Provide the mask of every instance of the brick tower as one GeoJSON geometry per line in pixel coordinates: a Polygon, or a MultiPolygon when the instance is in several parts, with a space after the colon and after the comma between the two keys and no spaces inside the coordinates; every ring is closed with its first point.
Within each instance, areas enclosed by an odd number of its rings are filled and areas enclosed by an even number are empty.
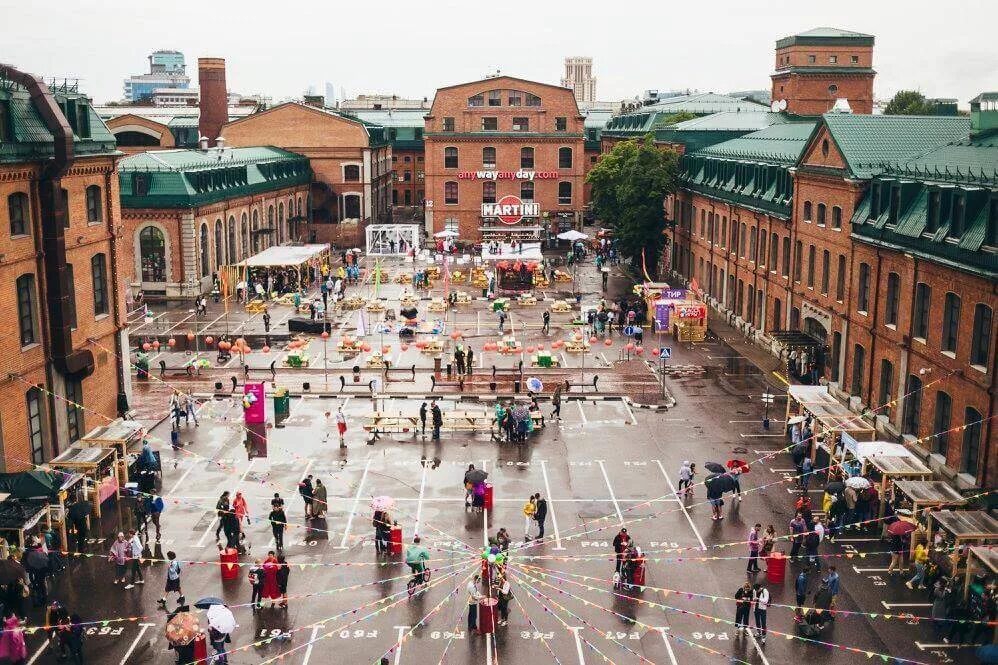
{"type": "Polygon", "coordinates": [[[200,135],[207,138],[209,146],[214,146],[221,133],[221,128],[228,120],[228,104],[225,71],[225,60],[221,58],[198,58],[200,97],[200,114],[198,127],[200,135]]]}
{"type": "Polygon", "coordinates": [[[876,73],[872,67],[874,36],[833,28],[821,27],[777,40],[775,73],[771,75],[772,83],[772,98],[774,102],[786,101],[785,111],[798,115],[815,116],[829,111],[838,99],[846,99],[853,113],[871,114],[873,107],[873,83],[876,73]]]}

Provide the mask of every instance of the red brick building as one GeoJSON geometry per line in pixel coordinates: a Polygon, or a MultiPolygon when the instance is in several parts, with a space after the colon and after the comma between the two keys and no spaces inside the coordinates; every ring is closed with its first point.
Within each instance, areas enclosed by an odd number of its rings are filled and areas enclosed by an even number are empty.
{"type": "Polygon", "coordinates": [[[7,471],[21,471],[51,459],[92,428],[105,423],[127,405],[131,391],[128,373],[123,371],[122,354],[128,352],[123,287],[118,270],[121,228],[114,137],[93,110],[89,99],[72,86],[50,89],[40,79],[0,66],[0,281],[7,304],[1,322],[7,333],[0,338],[0,400],[4,404],[0,421],[0,467],[7,471]]]}
{"type": "Polygon", "coordinates": [[[439,89],[425,121],[426,223],[430,234],[449,228],[458,232],[462,240],[499,239],[538,239],[581,224],[585,171],[584,122],[571,89],[504,76],[439,89]]]}

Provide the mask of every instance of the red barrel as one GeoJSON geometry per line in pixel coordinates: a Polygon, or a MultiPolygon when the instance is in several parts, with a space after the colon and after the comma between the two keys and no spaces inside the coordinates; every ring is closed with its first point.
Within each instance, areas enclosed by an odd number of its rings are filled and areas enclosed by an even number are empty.
{"type": "Polygon", "coordinates": [[[485,634],[490,634],[494,632],[496,620],[495,615],[495,609],[498,603],[498,599],[487,597],[480,600],[478,606],[478,628],[480,633],[485,634]]]}
{"type": "Polygon", "coordinates": [[[206,637],[204,633],[202,633],[194,640],[194,656],[196,665],[205,665],[208,661],[208,646],[206,637]]]}
{"type": "Polygon", "coordinates": [[[483,498],[484,509],[489,511],[493,510],[493,487],[491,483],[485,482],[484,500],[483,498]]]}
{"type": "Polygon", "coordinates": [[[642,587],[645,585],[646,565],[646,560],[644,557],[640,557],[633,560],[632,583],[633,585],[642,587]]]}
{"type": "Polygon", "coordinates": [[[401,555],[402,553],[402,531],[401,527],[393,526],[390,532],[390,554],[394,556],[401,555]]]}
{"type": "Polygon", "coordinates": [[[767,582],[771,584],[782,584],[784,581],[787,562],[787,557],[780,552],[775,552],[766,557],[767,568],[766,572],[767,582]]]}
{"type": "Polygon", "coordinates": [[[221,575],[222,580],[231,580],[238,579],[240,571],[238,563],[238,550],[233,548],[227,548],[219,552],[221,575]]]}
{"type": "Polygon", "coordinates": [[[490,580],[489,573],[489,563],[486,557],[481,560],[482,567],[481,576],[483,580],[490,580]]]}

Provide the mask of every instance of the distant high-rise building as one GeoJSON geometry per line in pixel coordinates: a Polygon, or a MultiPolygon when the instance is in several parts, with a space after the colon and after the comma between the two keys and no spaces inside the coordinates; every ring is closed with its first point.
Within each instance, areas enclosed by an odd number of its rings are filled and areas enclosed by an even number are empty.
{"type": "Polygon", "coordinates": [[[327,81],[325,84],[325,96],[326,104],[331,107],[335,107],[337,99],[335,87],[332,83],[327,81]]]}
{"type": "Polygon", "coordinates": [[[574,92],[575,97],[578,102],[592,102],[596,100],[596,80],[592,75],[592,57],[566,57],[565,62],[565,75],[562,79],[561,83],[563,87],[571,88],[574,92]]]}
{"type": "Polygon", "coordinates": [[[124,100],[130,102],[137,102],[152,95],[154,91],[164,89],[188,89],[191,80],[186,74],[186,66],[183,54],[177,51],[163,50],[158,50],[148,56],[149,64],[149,72],[127,78],[124,82],[124,100]]]}

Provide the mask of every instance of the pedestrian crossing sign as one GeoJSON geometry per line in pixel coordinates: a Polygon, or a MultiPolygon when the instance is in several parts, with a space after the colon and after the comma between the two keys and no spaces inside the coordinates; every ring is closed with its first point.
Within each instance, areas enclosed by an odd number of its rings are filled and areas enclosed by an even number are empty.
{"type": "Polygon", "coordinates": [[[671,347],[660,347],[659,352],[660,350],[660,358],[664,360],[671,358],[671,347]]]}

